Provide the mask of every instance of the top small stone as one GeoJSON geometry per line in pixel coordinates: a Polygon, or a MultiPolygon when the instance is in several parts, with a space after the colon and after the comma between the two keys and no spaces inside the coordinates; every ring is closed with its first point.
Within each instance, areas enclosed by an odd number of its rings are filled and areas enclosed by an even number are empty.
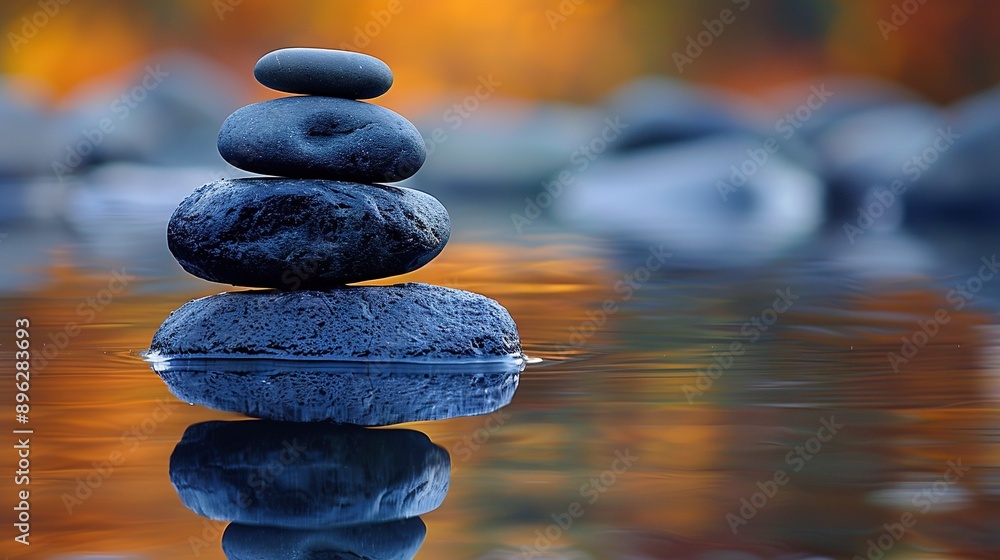
{"type": "Polygon", "coordinates": [[[372,56],[348,51],[311,48],[286,48],[273,51],[263,56],[254,67],[255,78],[262,84],[270,88],[288,93],[314,95],[351,99],[369,99],[383,94],[391,87],[393,80],[391,69],[382,61],[372,56]]]}

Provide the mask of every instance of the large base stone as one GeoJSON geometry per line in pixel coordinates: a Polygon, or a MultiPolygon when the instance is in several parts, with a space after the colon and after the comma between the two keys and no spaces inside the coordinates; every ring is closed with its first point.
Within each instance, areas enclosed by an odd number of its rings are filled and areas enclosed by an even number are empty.
{"type": "Polygon", "coordinates": [[[506,309],[493,300],[471,292],[417,283],[388,286],[354,286],[325,291],[250,291],[222,293],[191,301],[169,315],[154,335],[150,350],[150,358],[188,358],[239,357],[385,361],[488,361],[504,357],[522,357],[521,348],[515,324],[506,309]]]}

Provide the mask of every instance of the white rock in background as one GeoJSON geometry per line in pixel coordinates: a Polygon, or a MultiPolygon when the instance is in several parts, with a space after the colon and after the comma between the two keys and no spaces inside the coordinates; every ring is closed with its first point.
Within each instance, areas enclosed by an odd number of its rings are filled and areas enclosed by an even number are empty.
{"type": "Polygon", "coordinates": [[[732,166],[739,167],[748,160],[747,149],[760,146],[755,137],[728,135],[618,155],[608,154],[580,173],[553,204],[554,215],[569,225],[593,233],[645,243],[663,243],[681,257],[705,262],[757,260],[774,256],[781,251],[809,238],[823,223],[824,186],[814,174],[788,161],[779,153],[772,154],[743,184],[732,191],[719,185],[731,184],[732,166]]]}

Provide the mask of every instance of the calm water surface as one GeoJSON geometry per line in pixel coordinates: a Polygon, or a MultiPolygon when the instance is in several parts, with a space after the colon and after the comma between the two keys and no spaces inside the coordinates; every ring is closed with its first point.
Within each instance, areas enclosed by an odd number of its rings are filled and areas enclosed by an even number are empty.
{"type": "MultiPolygon", "coordinates": [[[[1000,283],[974,282],[955,295],[995,250],[986,242],[876,244],[852,248],[832,237],[762,266],[704,268],[678,248],[666,267],[644,273],[649,249],[554,233],[515,237],[458,233],[438,261],[405,278],[472,290],[497,299],[513,313],[531,359],[512,404],[497,415],[408,424],[451,453],[451,488],[440,508],[422,517],[428,532],[417,559],[511,558],[638,559],[869,558],[928,559],[1000,557],[1000,336],[995,305],[1000,283]],[[899,256],[917,246],[922,257],[911,262],[899,256]]],[[[165,256],[163,247],[97,254],[79,239],[64,241],[56,234],[25,255],[8,241],[0,249],[13,259],[0,309],[0,351],[10,380],[15,317],[29,317],[33,342],[61,349],[35,364],[31,389],[31,546],[14,543],[13,434],[2,454],[3,553],[12,558],[224,558],[219,539],[226,524],[201,519],[182,505],[168,478],[168,458],[186,428],[196,422],[240,417],[178,402],[140,356],[163,317],[189,299],[226,289],[187,277],[165,256]],[[124,266],[127,284],[107,301],[114,271],[124,266]]],[[[12,382],[0,388],[4,427],[15,430],[12,382]]],[[[111,236],[99,246],[126,247],[133,241],[125,234],[111,236]]]]}

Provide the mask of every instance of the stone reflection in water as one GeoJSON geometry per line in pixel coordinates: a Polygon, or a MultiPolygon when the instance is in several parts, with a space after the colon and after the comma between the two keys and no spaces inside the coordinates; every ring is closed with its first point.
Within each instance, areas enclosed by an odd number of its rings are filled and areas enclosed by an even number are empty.
{"type": "Polygon", "coordinates": [[[181,359],[153,363],[152,367],[179,399],[217,409],[244,413],[251,416],[276,420],[308,422],[322,420],[372,426],[441,419],[489,413],[509,404],[517,388],[524,360],[509,360],[475,363],[441,363],[435,364],[371,362],[335,362],[292,360],[223,359],[207,360],[181,359]]]}
{"type": "Polygon", "coordinates": [[[450,458],[447,451],[431,442],[423,433],[410,430],[371,430],[359,427],[321,423],[284,423],[265,421],[210,421],[190,426],[174,450],[170,462],[170,478],[184,504],[200,515],[214,519],[257,525],[297,528],[320,528],[394,520],[427,513],[440,505],[448,488],[450,476],[450,458]]]}
{"type": "Polygon", "coordinates": [[[412,558],[422,543],[426,529],[418,516],[440,507],[449,488],[451,460],[447,451],[431,442],[423,433],[411,430],[388,429],[378,430],[328,423],[252,421],[210,421],[189,426],[170,459],[170,478],[184,505],[201,516],[230,522],[222,542],[228,558],[312,558],[319,554],[337,554],[368,558],[412,558]]]}
{"type": "Polygon", "coordinates": [[[323,530],[303,530],[253,526],[233,523],[228,526],[222,538],[222,548],[229,560],[246,560],[292,558],[314,559],[323,558],[359,558],[377,560],[408,560],[414,557],[422,544],[426,533],[426,527],[418,517],[384,523],[323,530]]]}

